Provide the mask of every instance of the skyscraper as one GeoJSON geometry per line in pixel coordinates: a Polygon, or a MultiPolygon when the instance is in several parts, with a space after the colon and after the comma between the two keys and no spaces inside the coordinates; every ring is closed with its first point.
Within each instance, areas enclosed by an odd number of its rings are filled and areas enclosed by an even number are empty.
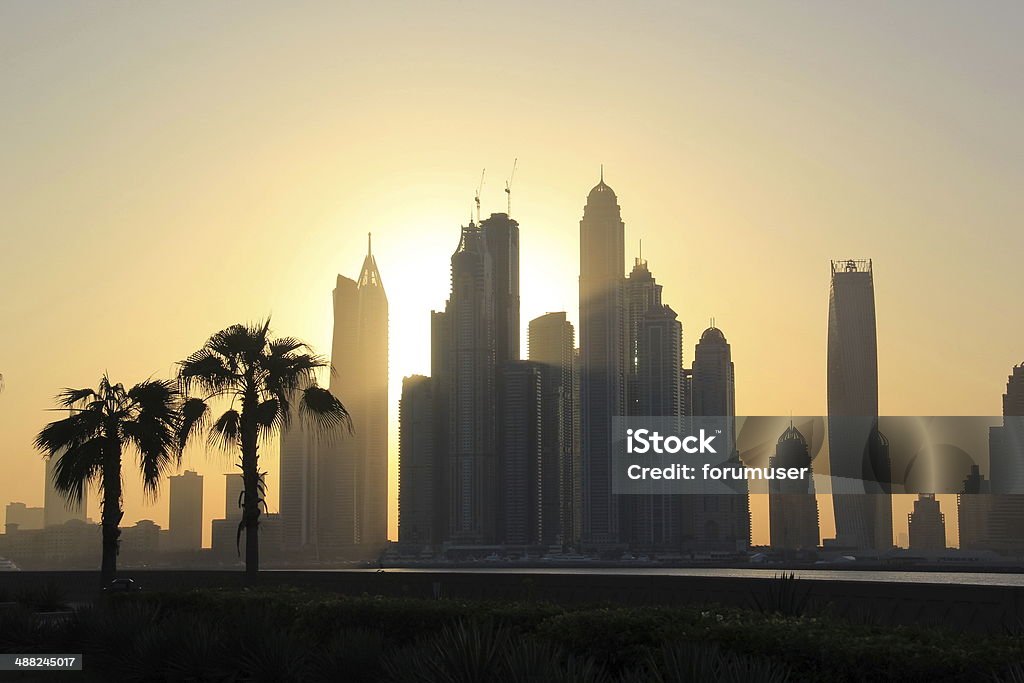
{"type": "Polygon", "coordinates": [[[542,542],[548,546],[559,543],[564,547],[572,547],[578,539],[573,534],[579,512],[575,502],[579,495],[576,432],[577,417],[575,383],[575,337],[573,325],[567,320],[565,312],[547,313],[529,322],[528,331],[528,358],[542,367],[542,498],[543,504],[542,527],[542,542]]]}
{"type": "Polygon", "coordinates": [[[493,326],[495,364],[500,367],[504,362],[520,360],[519,224],[504,213],[495,213],[479,223],[491,260],[492,304],[494,308],[493,326]]]}
{"type": "Polygon", "coordinates": [[[989,534],[992,547],[1003,552],[1016,553],[1024,552],[1024,494],[1018,492],[1024,491],[1024,363],[1013,367],[1002,398],[1003,425],[990,428],[990,464],[992,497],[989,519],[989,534]]]}
{"type": "Polygon", "coordinates": [[[457,544],[493,544],[497,539],[498,495],[496,436],[496,399],[493,265],[481,227],[472,224],[462,228],[459,245],[451,258],[451,293],[443,314],[435,313],[432,320],[432,371],[439,402],[436,411],[438,447],[444,477],[442,497],[446,505],[443,538],[457,544]]]}
{"type": "Polygon", "coordinates": [[[616,544],[619,540],[617,503],[612,494],[611,449],[612,438],[611,429],[612,417],[625,415],[625,373],[626,357],[623,294],[624,253],[624,225],[615,193],[603,180],[603,175],[601,180],[589,193],[580,225],[580,272],[579,291],[581,364],[580,397],[582,444],[582,481],[583,501],[582,540],[585,545],[598,546],[616,544]]]}
{"type": "Polygon", "coordinates": [[[892,547],[892,519],[888,443],[878,431],[878,381],[876,328],[872,264],[870,260],[832,261],[828,330],[828,433],[837,541],[840,546],[884,550],[892,547]]]}
{"type": "MultiPolygon", "coordinates": [[[[776,479],[769,481],[770,544],[773,549],[785,552],[814,551],[819,545],[819,514],[812,477],[805,479],[776,479]]],[[[807,468],[810,475],[812,464],[807,442],[802,433],[792,424],[778,439],[775,453],[769,463],[769,468],[807,468]]]]}
{"type": "Polygon", "coordinates": [[[978,465],[972,465],[968,476],[964,481],[962,491],[957,497],[959,544],[960,550],[974,550],[991,549],[989,524],[992,499],[989,482],[981,473],[978,465]]]}
{"type": "Polygon", "coordinates": [[[322,558],[363,559],[376,556],[387,542],[388,302],[370,241],[357,281],[339,275],[333,295],[334,323],[329,390],[342,401],[352,416],[353,432],[323,437],[311,434],[296,419],[285,429],[281,439],[281,507],[288,544],[315,548],[322,558]]]}
{"type": "Polygon", "coordinates": [[[412,375],[403,379],[401,400],[399,410],[399,543],[406,547],[429,548],[435,544],[435,473],[434,400],[431,378],[420,375],[412,375]]]}
{"type": "Polygon", "coordinates": [[[542,365],[529,361],[509,361],[501,367],[501,411],[498,421],[503,439],[500,463],[499,522],[499,541],[506,545],[518,546],[537,545],[542,542],[544,504],[543,495],[542,442],[542,365]]]}
{"type": "MultiPolygon", "coordinates": [[[[735,371],[731,356],[731,347],[720,329],[713,325],[703,332],[696,346],[690,380],[692,416],[735,418],[735,371]]],[[[701,550],[746,551],[750,541],[750,516],[746,482],[742,481],[735,494],[701,495],[694,500],[693,531],[695,548],[701,550]]],[[[735,438],[735,427],[731,420],[726,420],[726,453],[731,453],[730,463],[740,465],[735,438]]]]}
{"type": "Polygon", "coordinates": [[[169,524],[167,535],[168,549],[174,551],[198,551],[202,546],[203,502],[203,476],[187,469],[183,474],[170,477],[169,524]]]}
{"type": "Polygon", "coordinates": [[[944,550],[946,546],[944,515],[940,512],[940,505],[934,494],[920,494],[914,504],[913,512],[908,515],[909,535],[909,546],[911,550],[944,550]]]}

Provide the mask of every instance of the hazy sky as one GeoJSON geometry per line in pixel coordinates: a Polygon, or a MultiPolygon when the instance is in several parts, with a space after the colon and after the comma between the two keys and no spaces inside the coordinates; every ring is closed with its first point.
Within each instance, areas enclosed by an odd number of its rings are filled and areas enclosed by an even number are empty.
{"type": "MultiPolygon", "coordinates": [[[[877,297],[881,404],[883,414],[997,414],[1010,366],[1024,359],[1024,317],[1021,313],[1024,197],[1024,5],[1014,2],[790,3],[440,2],[418,3],[25,3],[0,3],[0,366],[8,387],[0,397],[0,500],[42,504],[43,467],[31,444],[59,387],[94,385],[104,370],[124,384],[164,375],[217,328],[273,313],[275,329],[330,351],[331,291],[337,273],[356,276],[370,229],[391,308],[392,422],[402,375],[429,372],[429,310],[445,305],[451,256],[484,166],[483,212],[505,210],[504,182],[517,156],[512,213],[522,226],[522,323],[546,311],[565,310],[576,320],[579,219],[601,163],[622,207],[630,257],[641,237],[651,269],[684,324],[685,361],[711,315],[733,343],[739,414],[823,414],[829,258],[874,258],[877,297]]],[[[207,517],[220,516],[227,460],[195,450],[185,464],[206,474],[207,517]]],[[[126,524],[145,517],[166,525],[167,496],[146,507],[135,474],[128,475],[126,524]]],[[[276,510],[277,448],[263,452],[276,510]]],[[[760,520],[754,541],[767,541],[766,520],[760,520]]],[[[897,531],[905,529],[905,510],[896,508],[897,531]]],[[[956,515],[944,501],[952,538],[956,515]]]]}

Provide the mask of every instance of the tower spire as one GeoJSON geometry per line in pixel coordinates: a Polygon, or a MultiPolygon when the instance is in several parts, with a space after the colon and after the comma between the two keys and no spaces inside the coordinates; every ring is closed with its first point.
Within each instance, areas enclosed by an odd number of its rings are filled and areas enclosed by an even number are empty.
{"type": "Polygon", "coordinates": [[[372,232],[368,232],[368,245],[367,254],[368,256],[372,255],[372,232]]]}
{"type": "Polygon", "coordinates": [[[600,166],[600,181],[603,185],[603,162],[600,166]]]}

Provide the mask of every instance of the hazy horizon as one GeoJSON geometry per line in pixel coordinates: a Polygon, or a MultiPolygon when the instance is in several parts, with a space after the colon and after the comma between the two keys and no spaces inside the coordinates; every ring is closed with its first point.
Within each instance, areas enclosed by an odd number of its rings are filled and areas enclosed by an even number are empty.
{"type": "MultiPolygon", "coordinates": [[[[739,414],[824,414],[829,259],[872,258],[877,308],[880,412],[889,415],[998,415],[1008,373],[1024,356],[1024,316],[1019,315],[1024,166],[1024,52],[1017,46],[1024,6],[993,2],[984,12],[953,2],[858,5],[704,5],[528,2],[520,5],[343,6],[336,3],[60,6],[27,2],[0,4],[0,206],[4,206],[0,271],[0,366],[7,388],[0,396],[0,503],[43,504],[43,463],[31,445],[61,387],[95,386],[104,371],[123,384],[173,375],[174,364],[229,324],[272,316],[275,331],[306,340],[325,355],[331,347],[331,293],[337,274],[356,277],[370,232],[390,306],[391,538],[396,538],[397,404],[403,375],[429,373],[429,311],[443,308],[449,287],[449,257],[470,214],[483,166],[482,213],[506,211],[505,181],[519,158],[510,201],[521,228],[522,341],[529,319],[562,309],[577,324],[580,217],[601,166],[622,207],[629,264],[642,238],[644,256],[683,325],[685,365],[692,363],[694,343],[712,316],[732,344],[739,414]]],[[[206,475],[205,519],[221,516],[229,459],[192,448],[182,465],[206,475]]],[[[126,461],[125,526],[145,517],[166,527],[168,487],[155,505],[145,506],[138,478],[126,461]]],[[[277,443],[260,453],[270,476],[269,509],[277,511],[277,443]]],[[[942,496],[949,540],[956,539],[955,506],[942,496]]],[[[895,534],[906,530],[907,501],[894,503],[895,534]]],[[[767,520],[760,520],[753,541],[767,542],[767,520]]],[[[821,505],[824,537],[832,506],[821,505]]]]}

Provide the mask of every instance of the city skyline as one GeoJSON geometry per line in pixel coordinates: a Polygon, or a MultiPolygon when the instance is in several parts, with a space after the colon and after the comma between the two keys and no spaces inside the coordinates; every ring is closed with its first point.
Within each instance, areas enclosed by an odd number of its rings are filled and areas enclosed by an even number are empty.
{"type": "MultiPolygon", "coordinates": [[[[623,200],[627,259],[640,241],[691,342],[713,316],[728,335],[742,383],[736,399],[739,414],[825,414],[825,330],[827,261],[845,255],[874,258],[879,336],[879,411],[885,414],[998,414],[1006,369],[1020,361],[1024,322],[1005,313],[1021,289],[1016,255],[1024,251],[1020,187],[1020,55],[1014,47],[1022,10],[1008,6],[985,14],[913,3],[878,10],[877,20],[848,7],[783,3],[773,8],[681,7],[655,3],[643,13],[597,3],[587,12],[526,2],[516,14],[482,7],[479,21],[496,25],[486,60],[466,45],[461,9],[306,7],[306,12],[243,17],[216,6],[195,8],[188,20],[158,5],[113,12],[99,6],[68,8],[64,17],[41,5],[0,8],[2,145],[9,153],[0,194],[4,210],[4,262],[0,272],[0,369],[8,385],[0,398],[0,455],[11,474],[0,482],[0,499],[42,504],[43,466],[29,445],[59,387],[87,385],[104,369],[127,382],[174,374],[172,364],[223,325],[273,314],[275,326],[327,353],[331,347],[330,292],[337,274],[358,267],[370,228],[391,296],[390,480],[397,483],[397,400],[404,375],[429,373],[427,311],[441,306],[450,287],[443,275],[455,243],[451,228],[470,214],[483,165],[488,169],[481,195],[484,212],[507,208],[503,184],[520,158],[511,193],[512,216],[522,223],[521,327],[544,312],[564,311],[579,333],[575,258],[581,201],[601,165],[623,200]],[[88,275],[97,263],[111,263],[103,279],[88,275]],[[416,265],[438,276],[419,280],[416,265]],[[647,39],[622,42],[624,30],[647,39]]],[[[193,448],[183,465],[208,477],[203,519],[221,516],[222,490],[212,485],[230,466],[193,448]]],[[[166,495],[151,507],[129,482],[126,522],[149,517],[166,527],[166,495]]],[[[275,507],[281,477],[272,463],[270,505],[275,507]]],[[[395,485],[389,515],[394,536],[395,485]]]]}

